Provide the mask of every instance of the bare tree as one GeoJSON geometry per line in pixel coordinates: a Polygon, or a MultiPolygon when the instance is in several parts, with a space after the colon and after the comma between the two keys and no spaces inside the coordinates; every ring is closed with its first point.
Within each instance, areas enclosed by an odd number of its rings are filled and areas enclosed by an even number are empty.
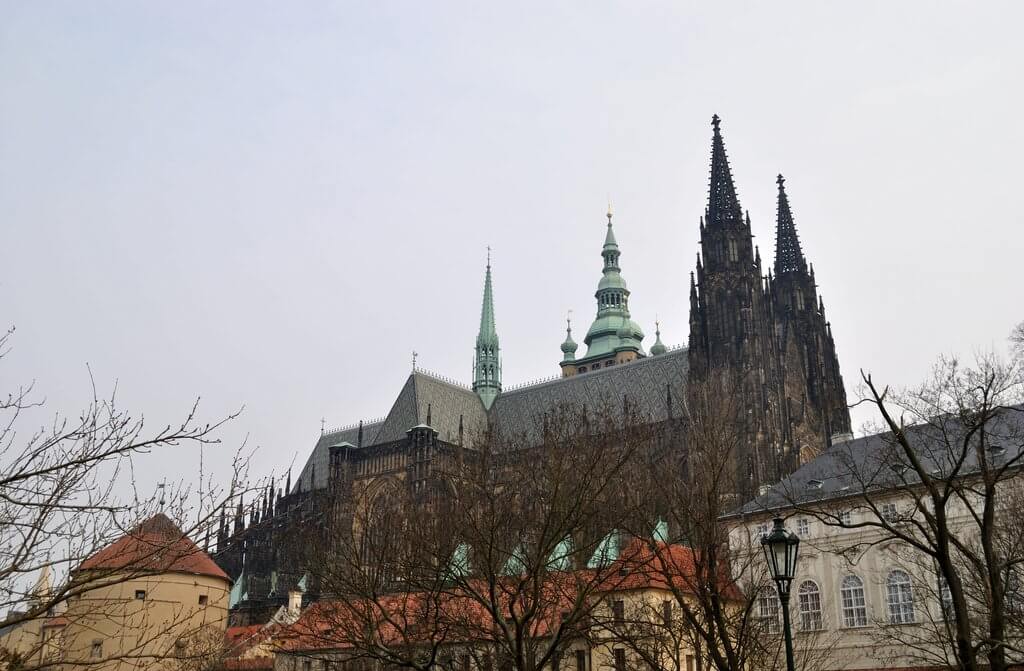
{"type": "MultiPolygon", "coordinates": [[[[725,671],[777,667],[782,650],[777,595],[766,573],[757,539],[731,537],[726,516],[737,508],[751,466],[738,458],[750,437],[747,408],[742,407],[739,387],[744,381],[728,373],[707,381],[692,380],[677,418],[661,428],[660,447],[649,461],[644,487],[659,504],[658,515],[663,524],[662,538],[649,546],[663,574],[670,604],[654,604],[655,608],[665,609],[665,614],[639,611],[629,623],[624,638],[646,665],[659,669],[713,668],[725,671]],[[666,649],[678,649],[683,639],[696,658],[688,661],[666,653],[666,649]]],[[[800,669],[817,668],[824,660],[809,653],[811,634],[798,641],[800,669]]],[[[649,611],[653,605],[641,605],[649,611]]]]}
{"type": "MultiPolygon", "coordinates": [[[[1,627],[8,633],[30,625],[34,628],[63,609],[65,604],[98,588],[153,573],[152,559],[160,550],[116,570],[78,571],[83,562],[159,510],[177,519],[185,534],[202,542],[215,535],[215,513],[227,499],[241,491],[247,457],[238,451],[227,488],[217,484],[214,474],[204,472],[201,457],[197,472],[188,474],[186,481],[166,483],[158,496],[139,493],[134,474],[146,465],[152,453],[191,444],[201,449],[218,444],[217,430],[236,415],[211,423],[199,422],[195,403],[180,422],[149,431],[142,418],[120,408],[113,393],[104,399],[93,384],[93,397],[77,416],[54,415],[41,426],[34,423],[44,410],[31,385],[17,388],[0,399],[0,607],[9,611],[1,627]]],[[[61,662],[43,642],[22,638],[23,650],[3,650],[10,664],[14,656],[22,668],[38,668],[61,662]]],[[[13,329],[0,337],[0,360],[7,356],[13,329]]]]}
{"type": "Polygon", "coordinates": [[[880,627],[881,635],[900,646],[901,652],[929,664],[944,664],[971,671],[985,667],[1000,671],[1024,659],[1019,618],[1021,607],[1021,564],[1024,560],[1024,536],[1020,468],[1024,454],[1024,362],[1019,358],[1007,363],[994,355],[981,355],[971,368],[952,358],[943,358],[935,365],[931,378],[916,388],[898,391],[877,385],[871,376],[863,373],[863,402],[874,406],[882,421],[882,433],[869,439],[836,445],[830,451],[832,476],[845,487],[828,499],[815,501],[795,480],[784,483],[787,505],[832,527],[862,530],[869,533],[853,534],[840,551],[852,557],[874,547],[899,557],[904,565],[913,568],[914,585],[893,586],[929,597],[924,608],[890,607],[889,619],[894,623],[917,622],[913,627],[880,627]]]}
{"type": "Polygon", "coordinates": [[[539,442],[523,450],[524,436],[482,435],[469,448],[453,448],[434,458],[440,465],[427,484],[406,479],[367,498],[358,493],[338,501],[339,514],[323,544],[327,551],[307,561],[325,600],[308,622],[321,622],[302,634],[320,649],[335,648],[347,656],[425,671],[434,664],[462,668],[471,661],[481,670],[492,667],[531,671],[558,660],[572,642],[586,641],[593,627],[593,615],[625,577],[616,561],[630,540],[627,532],[647,515],[648,496],[638,488],[643,452],[651,443],[649,426],[627,408],[589,413],[580,408],[559,408],[538,419],[539,442]]]}

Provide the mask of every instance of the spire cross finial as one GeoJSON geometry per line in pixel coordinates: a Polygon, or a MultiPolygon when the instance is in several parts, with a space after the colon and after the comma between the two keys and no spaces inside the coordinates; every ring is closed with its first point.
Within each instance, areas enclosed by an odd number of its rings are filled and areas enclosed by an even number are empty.
{"type": "Polygon", "coordinates": [[[412,367],[414,371],[416,368],[416,362],[418,355],[418,354],[414,349],[412,352],[412,367]]]}
{"type": "Polygon", "coordinates": [[[566,317],[567,327],[567,332],[571,332],[571,325],[572,309],[569,309],[567,313],[567,319],[566,317]]]}
{"type": "Polygon", "coordinates": [[[491,263],[491,247],[489,244],[486,249],[487,249],[487,267],[489,270],[491,263]]]}
{"type": "Polygon", "coordinates": [[[714,129],[716,132],[719,130],[720,120],[719,116],[715,113],[712,118],[712,125],[714,129]]]}
{"type": "Polygon", "coordinates": [[[777,177],[777,183],[780,188],[784,186],[785,179],[781,173],[777,177]]]}
{"type": "Polygon", "coordinates": [[[613,211],[611,202],[609,197],[608,206],[606,214],[608,220],[608,224],[609,228],[612,225],[613,211]]]}
{"type": "Polygon", "coordinates": [[[325,425],[326,423],[325,418],[321,417],[321,435],[324,435],[325,431],[325,425]]]}

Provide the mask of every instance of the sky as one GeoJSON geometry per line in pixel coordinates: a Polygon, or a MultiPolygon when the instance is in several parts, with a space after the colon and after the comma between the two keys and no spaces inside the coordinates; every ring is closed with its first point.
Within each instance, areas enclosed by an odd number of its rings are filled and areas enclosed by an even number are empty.
{"type": "MultiPolygon", "coordinates": [[[[3,391],[33,381],[47,412],[76,415],[91,397],[91,380],[154,428],[183,417],[198,396],[203,421],[245,410],[219,432],[224,444],[204,455],[206,468],[223,469],[244,440],[259,476],[303,464],[325,421],[328,428],[385,415],[411,369],[413,350],[426,370],[469,382],[487,246],[492,248],[497,322],[506,386],[556,374],[569,309],[580,337],[593,319],[607,204],[611,200],[633,317],[652,338],[657,318],[666,344],[685,344],[688,330],[688,279],[698,247],[698,220],[706,204],[712,115],[718,113],[737,186],[766,263],[773,257],[776,174],[783,173],[804,251],[816,270],[851,400],[862,368],[896,387],[921,381],[939,355],[1004,349],[1010,327],[1024,319],[1021,272],[1024,227],[1019,200],[1024,150],[1024,50],[1018,37],[1024,9],[1020,2],[701,3],[675,2],[2,2],[0,11],[0,323],[17,328],[0,368],[3,391]]],[[[142,485],[193,474],[197,451],[185,445],[147,457],[142,485]]],[[[854,425],[870,418],[858,408],[854,425]]]]}

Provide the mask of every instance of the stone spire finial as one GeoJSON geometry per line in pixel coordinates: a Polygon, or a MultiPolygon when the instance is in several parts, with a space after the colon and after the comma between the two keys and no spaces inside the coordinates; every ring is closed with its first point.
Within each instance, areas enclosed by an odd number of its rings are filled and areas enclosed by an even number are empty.
{"type": "Polygon", "coordinates": [[[712,118],[713,134],[710,181],[709,186],[709,198],[706,219],[706,227],[722,227],[743,224],[743,213],[739,203],[720,129],[720,118],[716,115],[712,118]]]}
{"type": "Polygon", "coordinates": [[[807,264],[803,255],[784,185],[785,179],[780,173],[777,178],[778,192],[776,246],[774,266],[776,277],[792,272],[807,272],[807,264]]]}

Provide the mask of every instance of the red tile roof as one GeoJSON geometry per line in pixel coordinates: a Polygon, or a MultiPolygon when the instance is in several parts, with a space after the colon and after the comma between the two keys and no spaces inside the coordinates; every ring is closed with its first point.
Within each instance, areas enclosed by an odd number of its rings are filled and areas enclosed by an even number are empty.
{"type": "Polygon", "coordinates": [[[178,526],[162,513],[158,513],[141,524],[111,544],[103,548],[88,558],[79,566],[79,570],[124,570],[149,574],[173,572],[203,575],[230,580],[227,574],[202,550],[184,534],[178,526]]]}
{"type": "MultiPolygon", "coordinates": [[[[275,648],[281,652],[352,648],[346,632],[360,632],[369,620],[377,621],[375,637],[381,645],[409,644],[420,638],[424,643],[437,634],[450,641],[479,635],[491,620],[491,615],[480,601],[459,587],[437,593],[410,592],[385,595],[376,600],[326,600],[313,603],[292,626],[284,627],[275,636],[275,648]],[[435,631],[442,622],[444,632],[435,631]]],[[[692,592],[692,585],[697,576],[697,563],[694,551],[689,547],[634,539],[611,565],[602,571],[587,569],[570,572],[554,572],[548,575],[542,587],[544,595],[536,605],[540,610],[531,625],[530,636],[546,636],[561,620],[562,612],[572,610],[581,585],[590,584],[596,593],[610,593],[641,589],[674,590],[681,593],[692,592]]],[[[742,598],[738,588],[723,577],[722,595],[726,598],[742,598]]],[[[499,589],[498,598],[503,610],[509,594],[499,589]]],[[[472,588],[486,594],[487,584],[472,588]]],[[[513,584],[516,578],[507,578],[513,584]]]]}

